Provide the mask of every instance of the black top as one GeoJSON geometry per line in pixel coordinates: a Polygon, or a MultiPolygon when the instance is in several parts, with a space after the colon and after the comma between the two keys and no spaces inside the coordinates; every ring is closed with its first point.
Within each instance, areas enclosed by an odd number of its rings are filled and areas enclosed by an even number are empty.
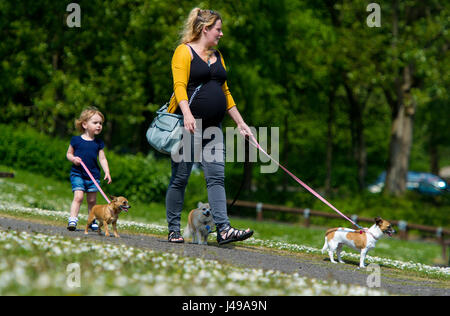
{"type": "MultiPolygon", "coordinates": [[[[220,55],[216,50],[214,53],[217,58],[216,62],[215,62],[208,67],[208,64],[198,56],[194,49],[190,48],[193,53],[193,59],[191,60],[190,75],[187,87],[187,92],[189,100],[197,87],[202,83],[203,84],[201,88],[194,98],[190,106],[191,114],[197,119],[202,119],[202,127],[204,128],[212,126],[220,126],[226,112],[226,98],[222,89],[222,86],[225,82],[227,78],[227,74],[222,64],[220,55]]],[[[182,114],[180,108],[177,109],[178,114],[182,114]]]]}
{"type": "MultiPolygon", "coordinates": [[[[77,156],[81,158],[95,179],[100,179],[100,169],[98,165],[97,158],[100,150],[104,148],[104,142],[100,139],[96,138],[91,141],[84,140],[81,136],[73,136],[70,143],[74,150],[74,156],[77,156]]],[[[71,175],[81,176],[83,179],[90,180],[89,176],[81,165],[77,166],[73,164],[71,171],[71,175]]]]}

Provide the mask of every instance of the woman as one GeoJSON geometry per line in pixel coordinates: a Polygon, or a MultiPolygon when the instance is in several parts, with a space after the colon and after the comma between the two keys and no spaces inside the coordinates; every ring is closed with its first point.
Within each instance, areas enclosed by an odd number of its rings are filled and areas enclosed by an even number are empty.
{"type": "MultiPolygon", "coordinates": [[[[176,48],[172,60],[172,69],[174,84],[174,95],[171,100],[168,111],[172,113],[184,114],[184,128],[193,135],[197,126],[196,119],[202,119],[202,129],[209,127],[221,127],[222,120],[227,112],[236,123],[242,136],[246,137],[251,135],[251,131],[241,116],[229,91],[226,81],[227,75],[223,58],[220,53],[212,48],[217,45],[222,35],[222,20],[219,14],[214,11],[195,8],[190,13],[185,25],[182,35],[181,44],[176,48]],[[194,91],[201,85],[194,97],[194,91]]],[[[208,194],[208,198],[217,230],[217,240],[219,244],[245,240],[254,234],[252,230],[239,230],[231,227],[227,216],[225,188],[224,184],[225,172],[224,173],[225,163],[224,158],[214,162],[201,161],[205,176],[208,194]]],[[[185,189],[193,166],[193,161],[188,161],[175,162],[172,158],[172,175],[166,196],[166,211],[169,228],[168,242],[182,243],[184,240],[180,233],[180,219],[183,206],[185,189]]],[[[206,144],[202,140],[202,150],[206,144]]]]}

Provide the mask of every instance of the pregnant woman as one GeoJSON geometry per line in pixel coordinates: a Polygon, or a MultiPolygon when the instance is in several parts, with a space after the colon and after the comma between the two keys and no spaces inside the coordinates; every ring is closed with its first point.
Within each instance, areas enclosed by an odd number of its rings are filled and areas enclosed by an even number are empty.
{"type": "MultiPolygon", "coordinates": [[[[185,24],[180,45],[176,48],[172,60],[172,70],[174,85],[174,95],[171,100],[168,112],[184,115],[184,128],[190,132],[192,139],[199,119],[203,130],[209,127],[221,127],[222,120],[227,112],[235,122],[242,136],[247,137],[252,135],[250,129],[241,116],[232,97],[227,85],[227,74],[223,58],[219,51],[214,49],[223,35],[222,30],[222,19],[218,12],[196,8],[191,11],[185,24]],[[189,107],[189,100],[193,97],[192,101],[189,107]],[[193,98],[195,89],[198,90],[193,98]]],[[[232,242],[245,240],[253,235],[253,230],[239,230],[231,227],[227,213],[225,186],[225,162],[224,153],[219,160],[199,159],[205,175],[209,203],[217,230],[217,241],[220,245],[232,242]]],[[[184,240],[180,233],[180,221],[184,200],[184,194],[193,165],[193,160],[176,162],[172,158],[172,175],[166,196],[166,210],[169,232],[168,241],[181,244],[184,240]]],[[[202,152],[207,143],[203,140],[193,139],[192,144],[199,141],[202,145],[202,152]]],[[[221,132],[220,139],[214,140],[223,144],[223,135],[221,132]]]]}

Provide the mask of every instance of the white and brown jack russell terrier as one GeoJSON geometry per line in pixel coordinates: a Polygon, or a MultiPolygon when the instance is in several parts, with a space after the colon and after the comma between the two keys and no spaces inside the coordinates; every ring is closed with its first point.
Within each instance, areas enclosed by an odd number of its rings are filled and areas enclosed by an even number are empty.
{"type": "Polygon", "coordinates": [[[346,245],[356,250],[360,250],[361,254],[360,259],[360,267],[365,268],[364,262],[366,255],[370,249],[374,248],[378,240],[385,234],[391,236],[396,232],[392,229],[392,225],[387,221],[379,217],[375,218],[375,224],[366,230],[355,230],[344,228],[333,228],[326,231],[325,238],[325,243],[322,249],[323,254],[327,249],[331,263],[337,263],[334,259],[334,252],[336,252],[339,263],[345,263],[341,258],[342,245],[346,245]]]}

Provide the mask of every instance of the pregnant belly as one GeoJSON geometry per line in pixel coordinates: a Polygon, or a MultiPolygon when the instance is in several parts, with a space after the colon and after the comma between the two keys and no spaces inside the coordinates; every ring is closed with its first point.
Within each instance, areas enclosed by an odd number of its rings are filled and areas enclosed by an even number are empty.
{"type": "Polygon", "coordinates": [[[226,99],[221,86],[218,82],[210,81],[202,87],[198,94],[195,97],[191,105],[191,111],[193,115],[196,119],[202,119],[202,127],[219,126],[223,119],[226,111],[226,99]]]}

